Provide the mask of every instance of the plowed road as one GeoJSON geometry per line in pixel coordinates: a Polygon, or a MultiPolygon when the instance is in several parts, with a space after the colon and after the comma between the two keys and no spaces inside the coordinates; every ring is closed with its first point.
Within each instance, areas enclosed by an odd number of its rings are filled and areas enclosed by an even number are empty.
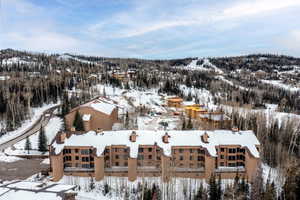
{"type": "Polygon", "coordinates": [[[13,145],[29,136],[30,136],[38,132],[43,125],[43,127],[48,124],[49,121],[53,115],[54,110],[60,106],[61,105],[58,105],[50,108],[43,112],[42,116],[28,129],[26,130],[21,134],[12,139],[0,144],[0,151],[4,151],[7,148],[13,145]]]}

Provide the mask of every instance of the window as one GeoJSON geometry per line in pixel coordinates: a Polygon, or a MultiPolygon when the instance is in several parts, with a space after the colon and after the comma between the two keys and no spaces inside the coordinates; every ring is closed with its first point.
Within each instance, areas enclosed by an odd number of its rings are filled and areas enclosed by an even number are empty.
{"type": "Polygon", "coordinates": [[[114,148],[114,151],[117,152],[118,152],[118,148],[114,148]]]}
{"type": "Polygon", "coordinates": [[[221,148],[221,152],[225,152],[225,149],[223,148],[221,148]]]}
{"type": "Polygon", "coordinates": [[[82,164],[82,168],[90,168],[90,164],[82,164]]]}
{"type": "Polygon", "coordinates": [[[76,155],[75,160],[79,160],[79,156],[77,156],[76,155]]]}
{"type": "Polygon", "coordinates": [[[116,161],[115,166],[119,166],[119,162],[117,162],[116,161]]]}
{"type": "Polygon", "coordinates": [[[65,156],[64,159],[64,161],[71,161],[72,159],[72,157],[70,156],[65,156]]]}
{"type": "Polygon", "coordinates": [[[126,149],[125,147],[124,152],[127,153],[128,151],[127,147],[126,149]]]}
{"type": "Polygon", "coordinates": [[[108,160],[111,158],[109,156],[104,156],[106,157],[103,159],[108,160]]]}
{"type": "Polygon", "coordinates": [[[152,152],[152,148],[148,148],[148,151],[151,152],[152,152]]]}
{"type": "Polygon", "coordinates": [[[237,166],[244,166],[244,163],[242,162],[237,162],[237,166]]]}
{"type": "Polygon", "coordinates": [[[224,162],[222,162],[221,161],[220,166],[224,166],[224,162]]]}
{"type": "Polygon", "coordinates": [[[90,157],[90,161],[94,161],[94,157],[90,157]]]}
{"type": "Polygon", "coordinates": [[[236,149],[234,149],[230,148],[229,151],[229,153],[236,153],[236,149]]]}
{"type": "Polygon", "coordinates": [[[183,149],[179,149],[179,153],[183,153],[183,149]]]}
{"type": "Polygon", "coordinates": [[[89,149],[81,149],[81,154],[84,155],[88,155],[89,153],[89,149]]]}
{"type": "Polygon", "coordinates": [[[190,153],[193,153],[195,151],[192,149],[190,149],[190,153]]]}
{"type": "Polygon", "coordinates": [[[203,163],[199,163],[198,162],[197,167],[200,168],[204,167],[203,163]]]}
{"type": "Polygon", "coordinates": [[[115,155],[115,159],[119,159],[119,155],[115,155]]]}
{"type": "Polygon", "coordinates": [[[125,161],[124,166],[128,166],[128,162],[126,162],[125,161]]]}
{"type": "Polygon", "coordinates": [[[139,148],[138,152],[139,150],[139,153],[142,153],[143,152],[143,148],[139,148]]]}
{"type": "Polygon", "coordinates": [[[79,149],[75,149],[75,153],[78,153],[79,151],[79,149]]]}
{"type": "Polygon", "coordinates": [[[236,160],[236,156],[229,156],[228,159],[231,160],[236,160]]]}
{"type": "Polygon", "coordinates": [[[89,157],[82,157],[82,162],[89,162],[89,157]]]}
{"type": "Polygon", "coordinates": [[[142,155],[138,155],[138,160],[144,160],[144,156],[142,155]]]}
{"type": "Polygon", "coordinates": [[[183,160],[184,159],[183,156],[180,156],[180,160],[183,160]]]}
{"type": "Polygon", "coordinates": [[[148,155],[148,159],[152,159],[152,155],[148,155]]]}
{"type": "Polygon", "coordinates": [[[94,164],[92,162],[90,165],[90,168],[94,168],[94,164]]]}
{"type": "Polygon", "coordinates": [[[106,150],[103,152],[108,153],[111,151],[109,149],[104,149],[106,150]]]}
{"type": "Polygon", "coordinates": [[[71,153],[71,149],[64,149],[63,152],[63,154],[67,154],[71,153]]]}
{"type": "Polygon", "coordinates": [[[193,156],[190,156],[190,160],[193,160],[193,156]]]}
{"type": "Polygon", "coordinates": [[[220,155],[220,158],[223,159],[224,159],[224,155],[220,155]]]}
{"type": "Polygon", "coordinates": [[[192,168],[195,166],[192,164],[190,164],[189,167],[192,168]]]}
{"type": "Polygon", "coordinates": [[[199,161],[204,161],[204,157],[202,156],[198,156],[197,159],[199,161]]]}
{"type": "Polygon", "coordinates": [[[157,156],[157,160],[161,160],[161,157],[159,156],[157,156]]]}
{"type": "Polygon", "coordinates": [[[231,167],[235,167],[236,165],[236,163],[228,163],[228,166],[231,167]]]}

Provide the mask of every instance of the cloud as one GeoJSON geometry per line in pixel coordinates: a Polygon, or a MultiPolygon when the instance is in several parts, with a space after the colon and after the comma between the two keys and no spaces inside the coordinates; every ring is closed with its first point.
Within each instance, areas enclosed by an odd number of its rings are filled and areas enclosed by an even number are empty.
{"type": "Polygon", "coordinates": [[[298,30],[294,30],[290,31],[287,35],[281,38],[276,38],[276,42],[277,41],[279,45],[288,50],[294,53],[296,54],[294,55],[300,56],[300,29],[298,30]]]}
{"type": "Polygon", "coordinates": [[[236,27],[237,25],[237,20],[241,20],[246,17],[264,15],[272,12],[291,7],[300,6],[300,0],[248,0],[244,1],[237,1],[237,3],[225,4],[216,4],[209,7],[204,6],[200,3],[192,0],[190,6],[185,6],[177,7],[177,4],[173,5],[170,1],[167,8],[164,2],[160,4],[156,0],[155,3],[142,2],[143,4],[136,3],[134,8],[111,16],[105,21],[101,21],[100,23],[92,24],[88,27],[86,33],[87,33],[93,36],[98,36],[100,35],[105,38],[120,38],[137,37],[149,33],[165,29],[173,29],[177,27],[197,26],[218,23],[217,30],[224,30],[236,27]]]}

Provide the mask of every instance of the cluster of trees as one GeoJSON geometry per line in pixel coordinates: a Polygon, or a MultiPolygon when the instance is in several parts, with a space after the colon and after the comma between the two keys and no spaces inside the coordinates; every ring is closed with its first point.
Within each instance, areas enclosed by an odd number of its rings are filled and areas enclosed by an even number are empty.
{"type": "MultiPolygon", "coordinates": [[[[39,132],[38,139],[38,148],[37,150],[41,152],[47,152],[48,150],[48,146],[47,137],[45,133],[45,131],[43,127],[41,127],[39,132]]],[[[30,140],[29,137],[27,137],[25,143],[24,149],[28,151],[28,155],[30,152],[31,149],[32,151],[32,145],[30,140]]]]}

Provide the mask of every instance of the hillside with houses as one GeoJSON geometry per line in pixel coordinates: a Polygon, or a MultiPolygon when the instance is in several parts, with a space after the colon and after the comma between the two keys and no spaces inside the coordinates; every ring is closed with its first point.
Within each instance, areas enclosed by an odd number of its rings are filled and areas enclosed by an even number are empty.
{"type": "Polygon", "coordinates": [[[17,188],[20,194],[34,195],[37,186],[50,197],[57,194],[64,195],[66,199],[207,199],[260,199],[293,199],[299,190],[300,173],[299,169],[300,157],[300,59],[283,55],[259,54],[231,57],[201,57],[165,60],[152,60],[99,57],[68,54],[45,54],[6,49],[0,51],[0,150],[0,178],[2,182],[0,186],[0,196],[12,188],[17,188]],[[31,182],[39,182],[32,190],[31,182]],[[21,179],[26,182],[12,182],[17,179],[21,179]],[[29,166],[22,173],[18,171],[29,166]],[[56,187],[55,191],[49,191],[56,187]]]}

